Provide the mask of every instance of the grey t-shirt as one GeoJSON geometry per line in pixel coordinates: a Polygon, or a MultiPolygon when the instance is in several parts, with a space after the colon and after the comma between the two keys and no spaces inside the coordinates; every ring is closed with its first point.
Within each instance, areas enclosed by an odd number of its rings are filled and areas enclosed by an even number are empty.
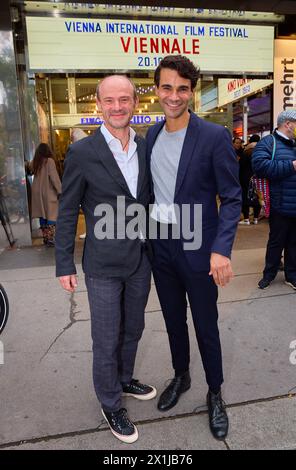
{"type": "Polygon", "coordinates": [[[168,132],[164,126],[157,138],[152,151],[151,160],[151,170],[154,188],[155,202],[151,213],[151,217],[156,220],[163,223],[176,223],[176,218],[173,208],[177,174],[178,168],[187,127],[175,132],[168,132]]]}

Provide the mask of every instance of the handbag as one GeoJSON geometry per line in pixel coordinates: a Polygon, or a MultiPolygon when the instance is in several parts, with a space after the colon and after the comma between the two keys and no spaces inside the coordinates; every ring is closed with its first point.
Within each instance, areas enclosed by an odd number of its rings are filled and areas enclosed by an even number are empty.
{"type": "Polygon", "coordinates": [[[259,204],[259,198],[257,188],[257,186],[254,180],[254,176],[252,177],[251,177],[248,188],[247,196],[247,200],[249,205],[252,206],[259,204]]]}
{"type": "MultiPolygon", "coordinates": [[[[259,200],[259,202],[262,206],[264,210],[265,216],[268,218],[270,214],[270,193],[269,182],[267,178],[258,178],[255,174],[252,178],[254,182],[258,196],[259,200]]],[[[275,156],[276,146],[276,140],[274,136],[275,135],[272,135],[273,141],[273,145],[272,156],[271,161],[273,161],[275,156]]]]}

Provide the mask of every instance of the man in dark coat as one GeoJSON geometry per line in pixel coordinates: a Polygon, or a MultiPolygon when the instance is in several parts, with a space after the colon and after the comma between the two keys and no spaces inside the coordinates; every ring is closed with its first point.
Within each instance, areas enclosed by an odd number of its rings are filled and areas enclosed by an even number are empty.
{"type": "Polygon", "coordinates": [[[221,346],[219,336],[217,303],[218,285],[225,286],[233,276],[230,257],[241,208],[241,191],[238,179],[238,162],[233,148],[229,131],[223,127],[201,119],[187,109],[200,73],[188,58],[181,56],[168,56],[162,60],[155,72],[156,92],[166,117],[165,121],[150,128],[147,135],[147,144],[155,201],[151,216],[156,222],[159,236],[152,242],[154,250],[153,274],[168,333],[175,377],[161,395],[158,404],[159,410],[165,411],[176,405],[182,393],[189,389],[191,384],[189,369],[190,358],[187,319],[187,295],[189,300],[197,339],[209,388],[207,396],[210,428],[214,436],[219,439],[225,438],[228,431],[228,420],[220,389],[223,379],[221,346]],[[185,229],[177,238],[175,232],[178,225],[185,229]],[[197,229],[197,233],[191,241],[189,231],[197,229]],[[217,206],[217,193],[221,202],[219,213],[217,206]],[[169,234],[165,239],[162,235],[163,231],[169,234]]]}
{"type": "Polygon", "coordinates": [[[146,167],[146,149],[144,141],[128,126],[138,102],[134,85],[126,76],[107,76],[97,87],[97,105],[101,110],[105,122],[94,134],[79,141],[70,146],[66,159],[57,225],[56,244],[56,273],[63,288],[72,293],[77,286],[76,270],[73,257],[77,220],[81,204],[86,222],[86,238],[84,247],[83,264],[91,314],[91,330],[93,342],[93,377],[95,390],[102,407],[102,413],[114,436],[126,443],[136,442],[138,435],[137,427],[129,420],[126,409],[122,407],[122,395],[128,395],[145,401],[156,396],[156,389],[132,378],[137,348],[144,326],[144,312],[150,288],[151,267],[147,254],[146,243],[139,232],[134,238],[128,236],[128,226],[131,219],[130,210],[136,205],[146,208],[149,202],[150,194],[148,173],[146,167]]]}
{"type": "Polygon", "coordinates": [[[280,113],[277,120],[277,127],[272,136],[270,135],[263,138],[256,146],[252,156],[252,165],[255,173],[259,178],[268,178],[270,189],[270,215],[269,220],[270,230],[265,259],[265,267],[263,273],[263,278],[259,281],[258,286],[261,289],[266,289],[276,276],[280,263],[283,250],[284,250],[284,262],[285,282],[294,289],[296,289],[296,109],[291,109],[280,113]],[[274,150],[274,160],[271,159],[274,150]]]}

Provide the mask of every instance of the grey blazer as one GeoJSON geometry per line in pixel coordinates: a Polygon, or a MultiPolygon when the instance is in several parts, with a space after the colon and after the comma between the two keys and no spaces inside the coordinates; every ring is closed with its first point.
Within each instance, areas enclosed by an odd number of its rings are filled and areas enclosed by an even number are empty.
{"type": "MultiPolygon", "coordinates": [[[[62,192],[59,202],[59,209],[56,234],[56,276],[76,274],[74,259],[75,236],[79,211],[81,205],[86,221],[87,235],[85,240],[82,264],[84,272],[93,277],[101,277],[101,276],[126,278],[136,270],[141,258],[141,250],[142,242],[137,238],[133,240],[126,238],[98,239],[95,235],[95,225],[105,214],[99,216],[95,214],[95,208],[100,204],[109,204],[114,209],[115,221],[117,217],[117,196],[124,196],[126,208],[132,204],[137,203],[147,207],[150,200],[149,181],[145,158],[146,146],[143,138],[136,136],[137,149],[139,164],[139,172],[137,188],[137,198],[133,197],[118,165],[99,128],[93,135],[85,138],[71,145],[68,150],[65,161],[65,168],[62,183],[62,192]]],[[[124,215],[124,223],[125,227],[133,217],[124,215]]]]}

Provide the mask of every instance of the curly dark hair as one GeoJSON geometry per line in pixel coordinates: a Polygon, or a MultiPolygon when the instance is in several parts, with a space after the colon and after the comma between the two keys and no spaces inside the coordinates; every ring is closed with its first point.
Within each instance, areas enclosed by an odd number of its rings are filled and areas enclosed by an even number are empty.
{"type": "Polygon", "coordinates": [[[180,55],[170,55],[163,58],[160,62],[154,74],[154,81],[156,86],[159,87],[161,69],[167,68],[172,70],[176,70],[181,77],[190,80],[191,84],[191,91],[196,87],[197,81],[200,75],[200,71],[187,57],[180,55]]]}

